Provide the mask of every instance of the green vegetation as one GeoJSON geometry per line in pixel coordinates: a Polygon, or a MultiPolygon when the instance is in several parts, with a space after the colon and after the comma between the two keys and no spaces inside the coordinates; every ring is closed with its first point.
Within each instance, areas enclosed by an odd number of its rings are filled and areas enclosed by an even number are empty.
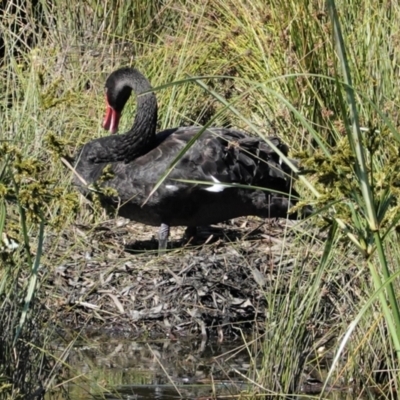
{"type": "MultiPolygon", "coordinates": [[[[297,390],[301,374],[307,366],[329,369],[329,384],[354,385],[363,393],[372,387],[390,399],[399,388],[400,316],[396,294],[399,290],[398,267],[400,256],[398,234],[400,181],[399,86],[396,81],[400,60],[397,50],[400,39],[400,6],[396,2],[352,1],[327,1],[291,0],[287,2],[254,0],[154,1],[29,1],[11,0],[0,5],[0,29],[4,43],[0,61],[0,107],[2,126],[0,141],[0,298],[3,357],[0,361],[0,392],[17,397],[37,388],[20,386],[11,367],[20,368],[13,349],[28,351],[17,343],[32,343],[31,351],[46,354],[45,337],[39,338],[38,331],[46,332],[39,305],[46,274],[40,272],[42,254],[56,253],[58,237],[76,222],[95,226],[105,217],[99,209],[88,209],[71,185],[71,172],[60,162],[60,155],[73,154],[86,140],[103,135],[99,123],[103,115],[103,85],[107,73],[122,65],[135,65],[147,75],[157,91],[160,109],[159,129],[194,123],[205,124],[215,117],[215,125],[234,126],[264,137],[276,133],[292,146],[292,157],[301,159],[304,170],[297,182],[305,203],[312,204],[318,212],[306,225],[309,234],[285,239],[295,240],[299,249],[287,293],[281,294],[277,282],[274,290],[266,292],[269,318],[264,336],[264,369],[251,372],[259,392],[286,394],[297,390]],[[336,355],[328,366],[321,364],[328,351],[336,355]],[[329,347],[317,343],[315,337],[331,338],[329,347]],[[177,80],[180,84],[166,85],[177,80]]],[[[32,368],[22,381],[29,382],[44,374],[32,368]]],[[[122,118],[122,129],[132,124],[129,109],[122,118]]],[[[71,250],[84,245],[71,236],[71,250]]]]}

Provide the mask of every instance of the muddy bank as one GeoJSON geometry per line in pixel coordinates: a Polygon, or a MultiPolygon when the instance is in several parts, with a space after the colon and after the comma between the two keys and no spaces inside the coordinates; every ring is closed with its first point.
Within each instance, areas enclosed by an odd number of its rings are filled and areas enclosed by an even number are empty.
{"type": "Polygon", "coordinates": [[[303,235],[306,241],[306,222],[301,223],[283,220],[276,220],[263,223],[258,219],[238,218],[231,223],[201,228],[195,242],[188,245],[181,240],[184,230],[176,227],[172,232],[172,250],[159,257],[155,250],[157,229],[119,219],[110,221],[94,228],[77,225],[69,232],[60,237],[47,237],[44,264],[49,277],[46,283],[46,304],[59,323],[72,327],[132,336],[175,337],[190,335],[217,335],[221,340],[227,335],[240,335],[240,329],[264,329],[267,303],[265,293],[272,289],[284,297],[289,290],[288,283],[294,265],[306,264],[307,255],[300,245],[303,235]]]}

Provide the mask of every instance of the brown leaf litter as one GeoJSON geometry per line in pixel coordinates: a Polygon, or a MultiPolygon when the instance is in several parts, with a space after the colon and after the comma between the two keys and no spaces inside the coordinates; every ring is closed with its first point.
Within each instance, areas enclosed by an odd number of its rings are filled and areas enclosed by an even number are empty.
{"type": "Polygon", "coordinates": [[[240,335],[240,329],[250,328],[263,330],[266,317],[266,291],[278,285],[282,293],[289,290],[288,283],[293,267],[306,250],[301,250],[290,227],[299,223],[283,220],[268,221],[264,224],[260,219],[239,218],[228,224],[220,224],[216,227],[205,227],[200,229],[194,245],[182,242],[183,228],[173,228],[171,241],[173,249],[160,257],[156,254],[157,240],[148,238],[157,233],[157,228],[127,222],[122,219],[109,221],[91,230],[87,227],[78,226],[61,237],[47,237],[44,265],[48,267],[49,278],[46,282],[46,306],[55,313],[57,322],[69,327],[108,331],[112,333],[137,336],[147,335],[176,337],[182,335],[196,334],[207,335],[216,333],[221,340],[226,334],[240,335]]]}

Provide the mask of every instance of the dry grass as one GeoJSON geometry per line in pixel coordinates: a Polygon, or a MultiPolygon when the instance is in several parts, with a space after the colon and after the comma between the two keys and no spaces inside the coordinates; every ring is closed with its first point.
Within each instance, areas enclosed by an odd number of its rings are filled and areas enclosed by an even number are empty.
{"type": "MultiPolygon", "coordinates": [[[[142,271],[179,286],[179,271],[202,251],[203,247],[175,252],[160,259],[125,252],[126,235],[95,233],[107,218],[103,212],[87,204],[71,185],[71,175],[59,160],[60,152],[73,155],[81,144],[92,138],[101,136],[100,122],[103,116],[103,86],[106,75],[116,67],[133,64],[143,71],[155,87],[192,76],[209,76],[203,82],[236,106],[239,116],[227,111],[217,118],[216,125],[233,126],[261,135],[277,132],[315,174],[311,181],[320,193],[320,207],[335,199],[345,200],[330,208],[330,213],[342,218],[352,232],[362,236],[366,224],[353,225],[349,204],[354,205],[352,194],[358,193],[351,167],[354,161],[346,136],[346,113],[340,87],[335,79],[339,67],[331,34],[332,26],[322,1],[262,2],[234,1],[106,2],[25,2],[14,0],[0,6],[4,48],[0,63],[0,107],[2,115],[2,134],[0,146],[0,202],[0,230],[2,234],[2,262],[13,262],[29,277],[40,236],[39,219],[46,220],[41,288],[47,287],[49,303],[86,321],[103,322],[106,314],[122,321],[131,320],[132,294],[141,291],[133,285],[128,297],[119,297],[130,279],[142,271]],[[134,263],[121,281],[118,274],[127,262],[134,263]],[[11,251],[4,248],[7,240],[21,245],[11,251]],[[58,275],[60,280],[53,292],[48,285],[58,275]],[[76,307],[83,301],[101,308],[76,307]],[[90,234],[81,232],[80,226],[89,227],[90,234]],[[96,260],[85,257],[93,250],[96,260]],[[104,303],[113,308],[103,310],[104,303]]],[[[313,342],[331,321],[333,336],[340,338],[361,307],[374,292],[370,277],[365,271],[366,261],[339,228],[315,217],[307,226],[308,233],[281,234],[284,245],[274,256],[274,265],[282,265],[293,249],[300,249],[294,258],[293,274],[273,280],[263,294],[257,293],[257,302],[263,299],[268,315],[265,368],[258,376],[259,383],[282,394],[295,390],[301,370],[314,357],[313,342]],[[281,279],[287,284],[282,297],[281,279]]],[[[378,137],[365,128],[365,144],[374,149],[369,154],[378,196],[386,191],[396,194],[398,177],[396,132],[400,125],[397,102],[400,97],[396,83],[399,61],[397,51],[400,35],[398,20],[400,9],[396,4],[353,1],[339,4],[362,127],[379,127],[378,137]]],[[[344,383],[350,379],[378,385],[393,379],[392,373],[376,375],[378,369],[392,370],[397,366],[379,306],[373,305],[363,316],[348,345],[336,377],[344,383]]],[[[225,106],[192,81],[157,90],[160,108],[159,128],[207,122],[225,106]]],[[[271,253],[259,243],[248,253],[249,241],[240,239],[234,245],[225,240],[217,247],[205,247],[205,263],[218,269],[211,276],[221,278],[225,270],[237,271],[249,278],[248,295],[254,302],[250,288],[267,277],[271,253]],[[215,267],[211,257],[223,257],[224,262],[215,267]],[[264,273],[257,276],[255,266],[264,273]]],[[[399,257],[396,231],[389,230],[384,244],[391,270],[395,270],[399,257]]],[[[397,222],[397,205],[391,204],[381,226],[397,222]]],[[[184,323],[201,331],[198,319],[185,313],[184,323]]],[[[123,116],[121,129],[132,124],[132,105],[123,116]]],[[[299,182],[300,191],[307,201],[315,202],[314,195],[299,182]]],[[[3,288],[12,286],[2,267],[3,288]]],[[[143,311],[158,306],[142,299],[143,311]]],[[[199,279],[204,273],[200,263],[194,267],[199,279]]],[[[139,236],[136,224],[130,237],[139,236]]],[[[368,261],[378,264],[373,253],[368,261]]],[[[329,358],[325,357],[323,365],[329,365],[329,358]]],[[[176,299],[167,302],[173,307],[176,299]]]]}

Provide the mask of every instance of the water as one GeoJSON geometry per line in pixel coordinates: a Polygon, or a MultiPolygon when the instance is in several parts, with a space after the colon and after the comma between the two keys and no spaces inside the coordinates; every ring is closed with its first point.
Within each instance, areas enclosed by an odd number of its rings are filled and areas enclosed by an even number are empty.
{"type": "MultiPolygon", "coordinates": [[[[69,399],[73,400],[106,399],[146,400],[151,399],[163,400],[184,399],[209,400],[217,397],[226,398],[247,390],[251,393],[255,392],[255,387],[249,386],[249,371],[254,370],[254,365],[260,369],[263,356],[258,342],[254,340],[245,345],[241,342],[226,341],[220,344],[216,341],[206,342],[195,339],[148,341],[141,341],[114,339],[102,336],[77,343],[69,352],[64,365],[57,377],[57,390],[46,395],[46,400],[54,400],[69,399]]],[[[332,390],[322,397],[333,400],[354,399],[354,393],[344,390],[332,390]]],[[[67,346],[58,345],[58,356],[62,358],[67,346]]],[[[314,385],[313,380],[306,379],[305,384],[314,385]]],[[[300,395],[297,399],[303,399],[300,395]]]]}
{"type": "Polygon", "coordinates": [[[205,343],[200,340],[168,340],[156,342],[148,342],[103,340],[76,344],[66,360],[69,370],[68,376],[58,377],[63,389],[45,396],[47,400],[69,399],[91,399],[95,398],[120,399],[158,399],[162,400],[207,398],[211,395],[233,395],[246,389],[247,385],[240,374],[246,375],[251,361],[249,351],[238,343],[229,342],[220,344],[216,342],[205,343]]]}

